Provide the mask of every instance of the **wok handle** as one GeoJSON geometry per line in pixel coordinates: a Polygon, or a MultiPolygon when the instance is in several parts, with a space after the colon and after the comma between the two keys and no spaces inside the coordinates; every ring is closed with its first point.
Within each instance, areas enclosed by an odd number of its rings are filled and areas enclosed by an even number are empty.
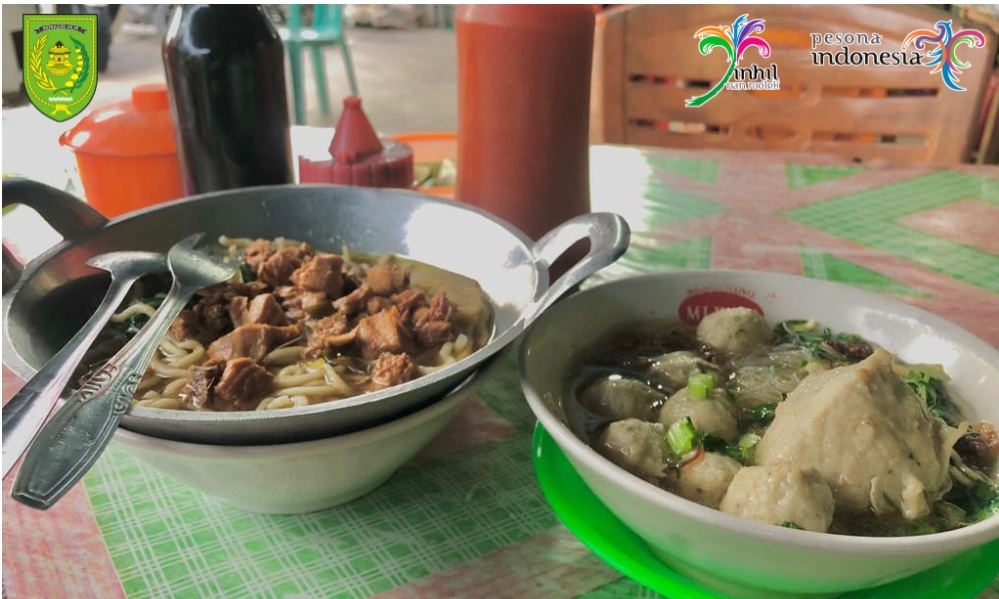
{"type": "Polygon", "coordinates": [[[537,316],[568,291],[599,270],[613,263],[627,250],[630,239],[630,228],[625,219],[617,214],[604,212],[581,215],[566,222],[550,231],[533,246],[532,253],[539,270],[547,273],[554,262],[579,241],[587,239],[591,242],[587,254],[555,281],[551,281],[548,287],[525,311],[525,324],[530,324],[537,316]]]}
{"type": "MultiPolygon", "coordinates": [[[[65,239],[75,239],[100,229],[108,222],[107,218],[73,195],[44,184],[28,179],[16,177],[2,180],[2,206],[6,207],[13,204],[23,204],[37,211],[42,218],[65,239]]],[[[23,265],[4,245],[3,254],[3,288],[4,294],[16,284],[23,269],[23,265]]]]}

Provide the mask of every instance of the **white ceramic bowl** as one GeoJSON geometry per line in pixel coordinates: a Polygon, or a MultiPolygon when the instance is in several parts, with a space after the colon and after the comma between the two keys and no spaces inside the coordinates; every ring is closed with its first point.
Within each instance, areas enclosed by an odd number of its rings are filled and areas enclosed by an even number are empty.
{"type": "Polygon", "coordinates": [[[583,291],[557,304],[533,323],[521,347],[520,365],[522,384],[532,410],[594,493],[670,567],[712,588],[738,596],[775,598],[805,595],[829,595],[875,586],[922,571],[957,554],[999,537],[999,517],[993,517],[962,529],[920,537],[874,538],[835,535],[788,529],[746,520],[717,511],[666,492],[619,468],[589,447],[570,429],[563,406],[572,400],[568,383],[575,355],[613,326],[638,319],[682,317],[695,321],[714,308],[736,305],[757,305],[771,323],[793,318],[814,318],[834,331],[857,333],[910,361],[942,364],[952,379],[952,386],[970,404],[973,415],[999,425],[999,350],[939,317],[899,301],[848,286],[781,274],[738,271],[690,271],[663,273],[618,280],[583,291]]]}
{"type": "Polygon", "coordinates": [[[196,444],[160,439],[121,429],[116,432],[114,439],[136,457],[179,481],[235,507],[253,512],[277,514],[307,513],[333,507],[363,496],[383,483],[424,447],[443,429],[474,394],[478,383],[497,367],[498,359],[492,359],[489,364],[443,398],[416,412],[381,425],[354,433],[312,441],[275,445],[233,446],[196,444]]]}

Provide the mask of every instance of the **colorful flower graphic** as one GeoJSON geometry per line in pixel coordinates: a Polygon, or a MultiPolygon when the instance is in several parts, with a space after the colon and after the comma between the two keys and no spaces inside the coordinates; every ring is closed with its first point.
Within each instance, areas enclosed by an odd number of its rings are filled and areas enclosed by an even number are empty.
{"type": "Polygon", "coordinates": [[[901,44],[903,50],[911,45],[921,51],[931,48],[925,55],[923,66],[934,67],[930,74],[941,73],[946,86],[953,91],[967,91],[958,84],[962,69],[970,68],[971,64],[961,60],[957,54],[957,49],[961,44],[979,48],[986,46],[986,38],[979,30],[964,29],[954,33],[952,27],[952,20],[936,22],[936,30],[926,29],[919,29],[908,34],[901,44]]]}
{"type": "Polygon", "coordinates": [[[700,107],[717,95],[730,80],[746,50],[751,47],[756,47],[762,58],[769,58],[771,51],[770,45],[763,39],[754,35],[764,32],[765,27],[763,19],[748,20],[748,13],[737,18],[731,26],[714,26],[704,27],[695,32],[694,37],[699,38],[698,47],[701,54],[705,56],[716,48],[722,48],[728,55],[728,68],[718,83],[703,95],[691,98],[686,101],[686,107],[700,107]]]}

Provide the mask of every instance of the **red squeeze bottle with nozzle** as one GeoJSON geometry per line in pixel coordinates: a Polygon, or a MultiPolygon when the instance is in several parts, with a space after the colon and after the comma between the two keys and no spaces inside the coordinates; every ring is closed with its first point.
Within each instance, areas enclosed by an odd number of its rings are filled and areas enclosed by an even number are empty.
{"type": "Polygon", "coordinates": [[[482,208],[515,225],[535,241],[562,222],[589,211],[589,121],[590,87],[595,17],[593,5],[464,5],[456,13],[459,79],[459,111],[456,199],[482,208]]]}

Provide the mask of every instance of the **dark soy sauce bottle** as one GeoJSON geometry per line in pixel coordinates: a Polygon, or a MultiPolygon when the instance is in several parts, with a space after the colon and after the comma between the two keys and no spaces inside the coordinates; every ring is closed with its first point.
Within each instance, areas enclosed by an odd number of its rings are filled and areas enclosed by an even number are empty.
{"type": "Polygon", "coordinates": [[[189,195],[250,186],[294,183],[283,44],[273,24],[260,5],[181,5],[174,10],[162,50],[171,107],[178,137],[178,147],[186,191],[189,195]]]}

